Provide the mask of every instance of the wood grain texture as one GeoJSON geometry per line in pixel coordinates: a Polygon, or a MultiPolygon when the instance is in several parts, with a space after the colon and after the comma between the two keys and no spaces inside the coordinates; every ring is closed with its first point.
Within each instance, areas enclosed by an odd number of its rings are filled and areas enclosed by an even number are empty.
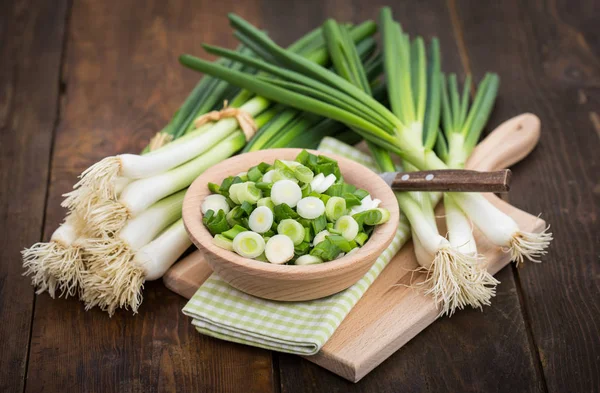
{"type": "MultiPolygon", "coordinates": [[[[355,253],[331,262],[306,266],[280,265],[262,262],[243,257],[231,251],[225,250],[215,245],[213,237],[202,222],[201,206],[205,198],[212,193],[208,188],[209,183],[220,184],[225,178],[235,175],[263,162],[272,163],[279,159],[293,161],[303,150],[286,148],[246,153],[230,158],[207,170],[194,181],[186,193],[182,211],[185,227],[193,242],[203,254],[212,269],[225,281],[235,288],[255,296],[280,301],[298,301],[318,299],[337,293],[353,285],[365,275],[381,254],[391,244],[397,229],[400,216],[397,200],[393,192],[377,174],[365,167],[346,158],[331,154],[326,155],[337,161],[341,172],[346,182],[366,191],[373,197],[381,201],[380,207],[388,210],[390,214],[389,221],[376,227],[367,242],[355,253]]],[[[314,154],[320,154],[315,151],[309,150],[314,154]]]]}
{"type": "MultiPolygon", "coordinates": [[[[128,1],[75,1],[71,12],[64,80],[66,91],[62,116],[55,142],[45,233],[46,239],[61,220],[64,212],[59,206],[61,194],[69,190],[82,170],[105,155],[141,150],[152,135],[164,125],[198,80],[198,74],[186,70],[177,63],[178,54],[186,52],[199,53],[201,42],[209,41],[228,46],[236,45],[226,22],[226,12],[235,11],[253,18],[256,11],[245,2],[223,1],[216,3],[208,1],[169,2],[159,1],[136,2],[128,1]]],[[[185,302],[158,283],[148,283],[145,287],[143,304],[137,317],[123,310],[111,318],[97,309],[87,312],[77,300],[52,300],[46,295],[37,297],[32,334],[27,391],[153,392],[174,391],[229,392],[241,391],[256,392],[270,391],[273,386],[271,355],[268,351],[258,350],[203,337],[196,332],[181,312],[185,302]]]]}
{"type": "Polygon", "coordinates": [[[64,26],[67,9],[66,1],[49,2],[33,1],[3,1],[0,14],[0,313],[2,320],[0,327],[0,392],[19,392],[23,390],[29,344],[29,338],[34,299],[30,279],[22,276],[21,258],[19,253],[23,247],[42,240],[45,201],[48,181],[48,165],[50,158],[53,134],[58,114],[60,71],[60,64],[63,47],[64,26]]]}
{"type": "MultiPolygon", "coordinates": [[[[237,391],[330,392],[461,391],[599,391],[598,285],[598,215],[599,197],[597,148],[600,128],[598,5],[594,0],[571,1],[499,2],[422,0],[395,2],[393,9],[407,31],[441,38],[444,71],[473,71],[477,80],[488,70],[498,71],[502,79],[500,98],[490,124],[494,125],[525,109],[541,116],[545,138],[529,160],[516,166],[511,201],[524,210],[543,213],[557,236],[544,265],[500,271],[501,284],[493,306],[482,313],[468,310],[438,321],[402,348],[358,384],[352,384],[299,357],[268,352],[200,337],[179,312],[185,302],[155,282],[146,287],[146,302],[136,319],[122,313],[110,320],[99,312],[86,313],[76,300],[50,301],[46,294],[37,298],[27,384],[28,391],[190,391],[237,391]]],[[[234,11],[265,28],[282,44],[289,44],[301,33],[320,24],[327,16],[356,21],[377,17],[377,9],[385,3],[379,0],[235,1],[135,2],[75,0],[66,44],[68,56],[60,81],[57,50],[65,23],[66,1],[3,1],[0,14],[0,185],[0,247],[0,391],[22,391],[33,297],[27,279],[21,276],[19,249],[43,238],[47,239],[65,214],[59,207],[60,194],[68,190],[81,170],[105,155],[139,149],[164,124],[199,76],[179,67],[176,57],[182,52],[202,54],[201,41],[231,46],[236,44],[225,22],[226,12],[234,11]],[[63,106],[53,156],[45,222],[43,209],[52,131],[60,96],[63,106]],[[59,83],[66,92],[59,94],[59,83]]]]}
{"type": "Polygon", "coordinates": [[[600,302],[600,242],[598,237],[600,196],[598,151],[600,94],[600,51],[597,22],[600,18],[600,10],[596,1],[567,2],[545,1],[532,2],[504,1],[492,3],[487,7],[477,7],[475,2],[456,2],[456,11],[463,31],[471,68],[478,76],[488,69],[494,69],[501,77],[501,98],[492,120],[502,118],[517,110],[529,110],[540,116],[544,128],[539,149],[533,152],[531,159],[516,167],[511,200],[519,207],[534,213],[540,212],[553,229],[555,239],[542,265],[516,271],[521,287],[527,317],[531,324],[533,341],[539,355],[539,364],[545,376],[548,392],[574,391],[583,392],[600,391],[600,302]]]}

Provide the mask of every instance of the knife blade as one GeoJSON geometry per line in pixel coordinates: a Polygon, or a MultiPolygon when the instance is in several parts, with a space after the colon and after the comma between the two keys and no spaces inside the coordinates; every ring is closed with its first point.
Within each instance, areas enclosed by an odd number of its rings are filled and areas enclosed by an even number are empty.
{"type": "Polygon", "coordinates": [[[379,175],[393,190],[400,191],[418,191],[441,192],[483,192],[504,193],[510,191],[511,171],[507,169],[498,171],[488,172],[482,172],[471,170],[461,170],[449,169],[447,170],[415,171],[416,172],[387,172],[379,175]]]}

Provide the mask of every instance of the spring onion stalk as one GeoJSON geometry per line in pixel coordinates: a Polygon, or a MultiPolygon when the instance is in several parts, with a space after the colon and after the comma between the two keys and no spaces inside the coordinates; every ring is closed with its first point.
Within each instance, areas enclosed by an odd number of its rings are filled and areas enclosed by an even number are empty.
{"type": "Polygon", "coordinates": [[[126,225],[118,234],[111,238],[88,238],[85,245],[87,256],[87,269],[82,280],[83,292],[81,298],[86,304],[88,309],[96,305],[112,314],[117,307],[131,307],[136,313],[141,297],[141,285],[137,285],[145,275],[140,275],[140,266],[132,262],[136,253],[149,243],[166,228],[181,218],[181,211],[185,191],[180,191],[156,203],[137,217],[128,221],[126,225]],[[138,291],[131,290],[138,287],[138,291]]]}
{"type": "MultiPolygon", "coordinates": [[[[436,145],[438,154],[447,164],[450,168],[459,169],[464,169],[467,160],[479,138],[492,110],[498,90],[499,80],[498,76],[494,74],[487,74],[480,84],[473,103],[469,109],[469,96],[471,85],[471,78],[468,74],[461,95],[459,92],[456,74],[451,74],[447,80],[442,79],[442,118],[443,132],[438,137],[436,145]]],[[[444,201],[446,221],[450,243],[459,250],[470,255],[477,256],[477,248],[470,220],[449,195],[444,195],[444,201]]]]}
{"type": "Polygon", "coordinates": [[[110,200],[105,200],[93,207],[86,217],[87,225],[90,231],[97,234],[118,232],[125,224],[128,219],[135,217],[151,205],[173,193],[188,187],[194,179],[211,166],[229,157],[242,148],[245,143],[245,135],[240,131],[236,131],[207,152],[180,166],[155,176],[134,181],[125,188],[116,201],[110,200]]]}
{"type": "MultiPolygon", "coordinates": [[[[119,280],[106,280],[107,284],[111,286],[111,290],[105,290],[101,293],[104,297],[98,304],[112,315],[118,307],[130,308],[136,313],[143,299],[142,292],[144,282],[159,279],[179,258],[192,244],[185,229],[182,219],[179,219],[157,237],[148,243],[136,252],[126,270],[118,273],[119,280]]],[[[98,302],[96,296],[92,303],[85,304],[87,310],[98,302]]]]}
{"type": "MultiPolygon", "coordinates": [[[[244,152],[254,151],[269,148],[276,148],[289,146],[300,147],[316,147],[318,142],[312,144],[308,141],[303,145],[295,139],[306,140],[306,133],[314,134],[317,141],[325,135],[334,135],[346,128],[339,123],[291,108],[279,106],[282,107],[278,115],[268,124],[257,132],[257,135],[244,147],[244,152]],[[318,129],[313,130],[316,126],[318,129]]],[[[363,61],[369,61],[369,64],[366,71],[366,75],[369,80],[373,80],[378,77],[381,71],[381,58],[376,58],[370,62],[370,57],[375,44],[373,39],[365,39],[357,44],[356,55],[363,61]]],[[[348,39],[352,41],[350,30],[348,29],[348,39]]]]}
{"type": "MultiPolygon", "coordinates": [[[[62,295],[66,297],[74,295],[78,287],[81,289],[82,280],[86,269],[85,244],[89,231],[86,222],[76,210],[67,215],[64,223],[59,226],[52,235],[50,241],[38,243],[22,251],[23,261],[23,266],[26,270],[24,275],[32,276],[32,285],[37,288],[38,294],[48,291],[51,297],[55,298],[56,288],[60,289],[62,295]]],[[[87,187],[81,187],[67,194],[66,204],[77,200],[86,202],[84,208],[88,208],[104,201],[103,197],[87,187]]],[[[118,196],[132,180],[120,177],[115,180],[115,190],[118,196]]],[[[172,131],[177,130],[172,126],[173,120],[168,127],[172,131]]]]}
{"type": "Polygon", "coordinates": [[[39,242],[22,251],[23,266],[26,270],[24,275],[31,276],[33,286],[37,288],[37,294],[47,291],[53,299],[56,295],[57,289],[66,297],[75,295],[83,268],[82,250],[77,241],[79,237],[78,219],[73,215],[68,215],[63,223],[52,234],[49,242],[39,242]]]}
{"type": "Polygon", "coordinates": [[[451,315],[457,310],[469,305],[475,308],[490,304],[490,299],[495,293],[496,280],[483,269],[474,269],[473,267],[477,262],[476,257],[459,252],[429,224],[427,217],[423,216],[419,204],[407,193],[398,193],[397,197],[403,212],[408,217],[416,237],[421,241],[422,248],[420,252],[428,254],[429,258],[421,258],[430,262],[429,266],[423,266],[427,271],[427,277],[422,284],[427,288],[425,293],[432,296],[441,307],[441,315],[446,314],[451,315]]]}
{"type": "MultiPolygon", "coordinates": [[[[493,277],[484,270],[475,274],[477,259],[469,258],[458,251],[438,232],[433,205],[428,193],[397,193],[399,205],[409,220],[417,259],[419,263],[428,273],[425,283],[427,290],[441,306],[441,314],[452,314],[456,308],[462,308],[467,304],[477,308],[488,303],[495,290],[493,277]]],[[[414,144],[424,151],[434,148],[440,113],[440,65],[439,44],[435,38],[432,42],[429,68],[424,41],[419,37],[411,41],[402,31],[399,25],[395,24],[396,29],[384,29],[383,40],[386,50],[384,54],[384,63],[389,79],[389,97],[393,113],[407,128],[401,132],[412,139],[414,144]]],[[[366,93],[371,93],[360,63],[352,54],[354,45],[346,39],[344,28],[329,20],[324,29],[329,48],[333,52],[332,57],[337,72],[347,80],[359,87],[366,93]]],[[[388,152],[370,141],[369,147],[381,171],[395,171],[395,166],[388,152]]],[[[361,201],[361,210],[368,213],[372,200],[361,201]]],[[[417,169],[405,160],[403,167],[409,171],[417,169]]],[[[353,238],[358,234],[353,232],[353,238]]]]}
{"type": "MultiPolygon", "coordinates": [[[[151,155],[124,154],[105,158],[92,166],[82,173],[81,179],[76,186],[100,190],[103,197],[107,199],[115,199],[115,178],[122,177],[133,179],[139,179],[148,178],[163,173],[180,165],[212,149],[215,145],[234,132],[239,126],[237,120],[233,118],[224,118],[215,123],[208,131],[202,132],[195,138],[189,140],[184,144],[179,145],[177,149],[162,149],[151,155]]],[[[240,107],[241,110],[255,117],[268,108],[269,102],[259,97],[255,97],[240,107]]]]}
{"type": "MultiPolygon", "coordinates": [[[[267,59],[259,60],[220,48],[205,46],[206,51],[241,62],[272,76],[257,78],[210,63],[189,55],[181,55],[180,63],[195,70],[215,76],[274,101],[342,122],[369,141],[390,152],[398,154],[406,161],[421,170],[444,169],[449,168],[431,149],[423,149],[423,140],[395,115],[365,92],[342,77],[279,46],[256,28],[237,16],[230,17],[235,28],[251,39],[278,63],[271,62],[267,59]]],[[[545,232],[538,234],[525,234],[516,229],[509,240],[499,244],[509,251],[515,260],[538,258],[548,246],[551,235],[545,232]],[[528,240],[521,241],[524,235],[528,240]]],[[[390,10],[385,7],[382,11],[382,29],[384,36],[392,37],[386,42],[384,37],[384,53],[406,44],[406,36],[400,35],[399,25],[393,21],[390,10]]],[[[390,72],[394,58],[386,55],[388,89],[412,89],[413,85],[398,72],[390,72]]],[[[410,119],[422,105],[417,107],[408,105],[407,108],[397,108],[410,119]]],[[[467,201],[462,198],[454,198],[458,205],[473,220],[469,213],[471,206],[463,206],[467,201]]],[[[505,215],[492,205],[484,205],[479,198],[479,204],[490,211],[490,215],[505,215]]],[[[399,102],[393,103],[396,94],[390,93],[392,108],[402,106],[399,102]]],[[[485,236],[492,238],[500,238],[489,232],[485,236]]]]}

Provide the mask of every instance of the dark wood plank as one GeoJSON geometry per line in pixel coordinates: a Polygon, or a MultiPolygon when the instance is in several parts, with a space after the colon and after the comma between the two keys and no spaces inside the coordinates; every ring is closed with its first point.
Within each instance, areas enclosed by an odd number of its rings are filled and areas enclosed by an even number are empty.
{"type": "Polygon", "coordinates": [[[600,9],[597,1],[562,2],[548,1],[528,2],[508,1],[491,2],[485,7],[477,7],[477,2],[457,2],[457,12],[460,17],[472,69],[478,74],[488,69],[495,69],[502,78],[500,103],[494,116],[494,122],[526,110],[537,114],[542,120],[542,135],[539,147],[526,162],[515,169],[511,201],[520,208],[533,213],[540,212],[545,220],[552,225],[555,239],[543,264],[526,266],[517,273],[522,289],[524,302],[549,392],[577,391],[584,392],[600,391],[600,335],[600,300],[598,221],[600,201],[598,152],[600,93],[600,45],[597,32],[600,9]]]}
{"type": "MultiPolygon", "coordinates": [[[[260,21],[253,2],[208,1],[166,2],[160,0],[143,2],[90,0],[74,2],[70,19],[65,76],[66,99],[54,147],[45,236],[49,236],[65,213],[59,206],[62,194],[72,186],[81,170],[101,158],[111,154],[141,150],[151,136],[164,125],[198,79],[198,75],[181,67],[177,61],[178,55],[185,52],[202,54],[200,43],[207,41],[233,46],[234,42],[226,20],[226,12],[235,11],[260,21]]],[[[191,320],[181,313],[185,300],[167,290],[161,282],[146,284],[145,299],[138,316],[122,311],[111,318],[97,309],[87,312],[76,299],[52,300],[46,294],[37,298],[33,325],[27,391],[156,392],[162,391],[251,392],[268,392],[273,388],[271,356],[270,352],[220,341],[202,336],[191,326],[191,320]]]]}
{"type": "Polygon", "coordinates": [[[52,138],[58,111],[60,67],[67,1],[48,1],[3,1],[0,14],[0,119],[0,311],[3,320],[0,326],[0,392],[19,392],[23,390],[34,298],[29,278],[23,277],[19,251],[23,248],[41,240],[52,138]]]}
{"type": "MultiPolygon", "coordinates": [[[[535,358],[532,353],[513,275],[509,269],[505,269],[498,275],[502,283],[498,288],[498,294],[492,306],[485,308],[483,313],[472,310],[461,311],[451,318],[444,318],[432,325],[356,385],[350,383],[307,361],[291,355],[279,355],[280,377],[283,392],[319,392],[326,387],[327,391],[339,392],[454,391],[505,391],[508,385],[514,391],[540,391],[544,383],[535,367],[535,358]]],[[[443,56],[443,69],[463,76],[468,66],[468,59],[463,47],[459,45],[461,33],[453,23],[452,16],[444,4],[434,1],[402,2],[394,6],[394,14],[406,30],[414,34],[421,34],[428,38],[434,35],[440,37],[443,56]]],[[[344,6],[339,2],[325,2],[321,6],[330,16],[358,21],[368,18],[376,18],[379,7],[385,4],[375,1],[355,1],[353,7],[344,6]]],[[[286,11],[282,9],[274,23],[289,24],[299,10],[295,9],[286,11]]],[[[478,79],[483,74],[475,74],[478,79]]],[[[515,176],[521,175],[515,170],[515,176]]]]}

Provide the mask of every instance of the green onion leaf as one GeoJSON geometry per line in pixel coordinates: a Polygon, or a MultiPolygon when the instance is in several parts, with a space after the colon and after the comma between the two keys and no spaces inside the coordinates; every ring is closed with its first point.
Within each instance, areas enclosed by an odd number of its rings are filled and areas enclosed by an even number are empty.
{"type": "Polygon", "coordinates": [[[275,221],[278,223],[286,219],[295,219],[299,218],[299,215],[288,205],[284,203],[275,206],[274,209],[275,221]]]}
{"type": "Polygon", "coordinates": [[[221,235],[227,238],[228,239],[233,240],[239,233],[244,232],[249,230],[244,227],[239,225],[235,225],[230,229],[221,233],[221,235]]]}
{"type": "Polygon", "coordinates": [[[208,210],[206,214],[203,217],[203,222],[204,224],[213,236],[220,234],[230,229],[230,227],[227,221],[226,216],[223,210],[220,210],[215,214],[214,210],[208,210]]]}

